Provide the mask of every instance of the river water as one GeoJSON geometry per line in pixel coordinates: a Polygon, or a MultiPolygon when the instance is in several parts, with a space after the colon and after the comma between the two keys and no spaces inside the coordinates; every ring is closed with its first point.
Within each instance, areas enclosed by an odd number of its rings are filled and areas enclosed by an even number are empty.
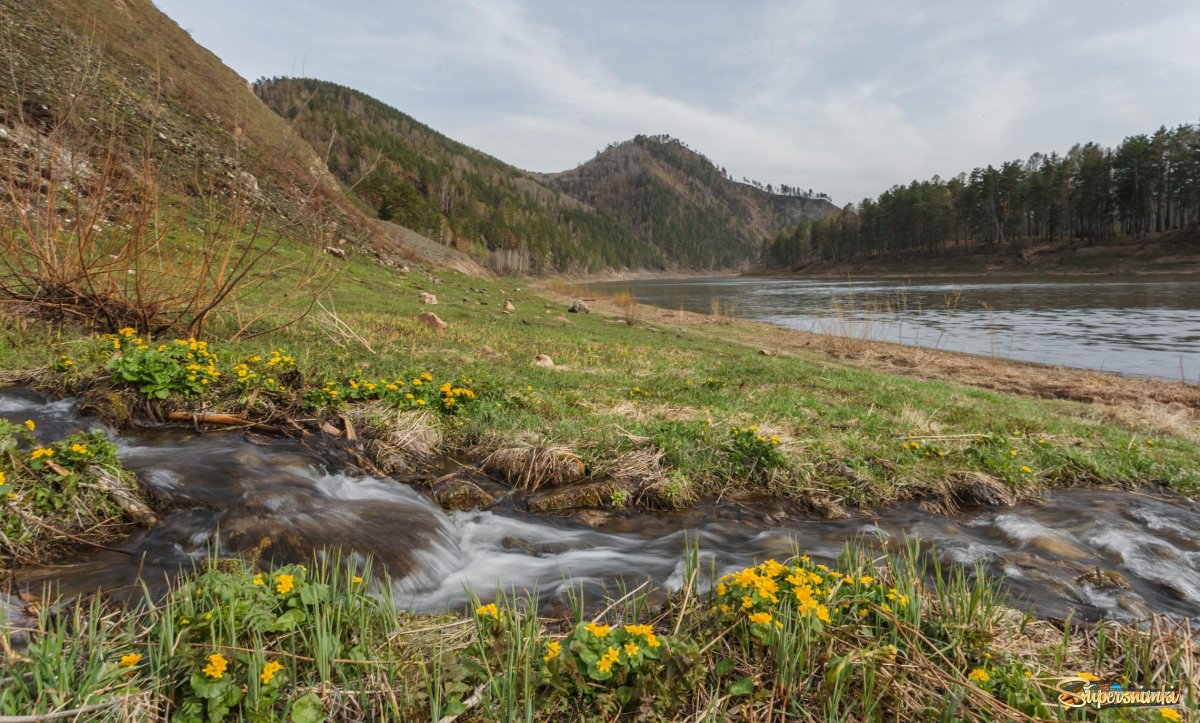
{"type": "MultiPolygon", "coordinates": [[[[506,498],[487,511],[445,512],[414,488],[395,480],[348,475],[326,451],[287,441],[265,441],[234,432],[202,434],[171,428],[120,435],[105,430],[117,442],[122,460],[172,510],[162,515],[158,525],[113,545],[128,552],[84,551],[78,559],[49,568],[17,571],[16,585],[34,593],[50,585],[68,596],[103,589],[117,597],[134,593],[139,577],[153,590],[217,549],[225,555],[253,550],[269,537],[268,555],[278,562],[301,562],[334,549],[356,560],[370,556],[391,575],[396,603],[424,612],[463,606],[469,589],[486,600],[501,590],[534,593],[548,604],[563,603],[570,588],[597,602],[602,594],[650,581],[664,590],[680,586],[688,544],[698,545],[703,569],[722,573],[769,558],[785,559],[798,550],[831,563],[846,542],[860,536],[897,545],[914,538],[950,565],[982,566],[986,573],[1003,578],[1013,603],[1043,616],[1064,617],[1073,610],[1087,618],[1139,619],[1154,611],[1200,617],[1200,510],[1195,503],[1140,494],[1083,490],[1058,492],[1035,504],[973,510],[951,517],[932,514],[911,503],[844,520],[790,518],[765,505],[708,507],[675,514],[639,514],[614,518],[597,529],[568,520],[528,515],[506,498]],[[1095,584],[1088,575],[1097,568],[1118,572],[1128,583],[1126,590],[1095,584]]],[[[56,439],[70,432],[103,426],[80,415],[73,400],[48,401],[26,391],[0,391],[0,415],[16,422],[34,418],[41,439],[56,439]]]]}
{"type": "Polygon", "coordinates": [[[875,278],[856,280],[727,277],[639,280],[588,284],[587,288],[609,293],[628,292],[643,304],[710,314],[718,303],[724,314],[773,323],[801,330],[1074,367],[1200,383],[1200,277],[1192,275],[1091,276],[1055,277],[927,277],[875,278]]]}

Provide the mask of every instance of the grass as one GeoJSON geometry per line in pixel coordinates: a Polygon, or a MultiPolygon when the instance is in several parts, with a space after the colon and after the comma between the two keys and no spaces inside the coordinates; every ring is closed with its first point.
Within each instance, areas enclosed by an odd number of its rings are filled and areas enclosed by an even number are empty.
{"type": "MultiPolygon", "coordinates": [[[[822,500],[840,507],[873,506],[911,498],[952,494],[963,473],[982,474],[1019,493],[1070,485],[1154,486],[1193,495],[1200,487],[1200,446],[1191,437],[1160,434],[1143,425],[1101,420],[1091,404],[1004,394],[963,384],[888,374],[813,349],[767,356],[757,353],[784,331],[761,332],[740,323],[679,324],[673,311],[628,324],[619,316],[564,313],[567,306],[519,279],[482,280],[453,273],[399,272],[352,255],[323,302],[353,334],[340,331],[315,317],[252,341],[218,346],[231,361],[286,348],[310,387],[352,379],[406,379],[425,371],[441,382],[470,379],[482,402],[462,414],[433,416],[439,452],[479,461],[504,449],[546,448],[583,460],[588,478],[620,476],[617,460],[639,451],[659,456],[662,469],[685,481],[690,499],[735,494],[771,494],[803,502],[822,500]],[[737,429],[754,426],[764,437],[777,436],[779,463],[751,474],[737,463],[737,429]],[[435,310],[451,326],[437,333],[416,320],[418,313],[435,310]],[[418,302],[420,291],[434,291],[442,303],[431,307],[418,302]],[[534,366],[537,353],[550,354],[555,368],[534,366]],[[511,315],[500,312],[506,297],[517,307],[511,315]]],[[[0,343],[0,369],[39,368],[54,365],[64,354],[77,360],[69,378],[76,381],[101,372],[105,357],[75,353],[89,345],[71,330],[8,314],[0,317],[6,333],[0,343]]],[[[174,407],[247,409],[245,394],[211,398],[174,395],[168,400],[174,407]]],[[[666,501],[635,488],[634,497],[654,506],[666,501]]]]}
{"type": "MultiPolygon", "coordinates": [[[[657,604],[643,587],[585,610],[578,602],[570,619],[542,619],[530,599],[506,597],[472,604],[461,616],[412,616],[393,609],[387,579],[336,557],[272,569],[247,562],[210,559],[161,599],[117,610],[94,598],[60,607],[44,606],[27,622],[0,626],[7,655],[0,714],[24,715],[83,710],[89,720],[217,720],[226,715],[255,720],[445,720],[465,714],[475,720],[574,720],[594,717],[666,720],[992,720],[1075,719],[1057,705],[1059,679],[1080,674],[1184,693],[1183,709],[1197,704],[1196,645],[1185,628],[1158,618],[1144,631],[1109,624],[1087,629],[1036,622],[1005,606],[995,584],[963,570],[941,571],[914,546],[889,553],[851,544],[831,568],[799,555],[785,564],[769,561],[714,580],[693,548],[686,560],[682,588],[657,604]]],[[[1098,720],[1173,720],[1159,710],[1103,710],[1098,720]]]]}

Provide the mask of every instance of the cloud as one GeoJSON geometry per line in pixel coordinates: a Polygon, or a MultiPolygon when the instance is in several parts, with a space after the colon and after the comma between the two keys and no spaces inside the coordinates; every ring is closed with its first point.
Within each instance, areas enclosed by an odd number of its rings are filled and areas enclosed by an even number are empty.
{"type": "Polygon", "coordinates": [[[641,133],[666,133],[681,138],[735,175],[826,191],[843,204],[910,180],[957,173],[1089,140],[1111,143],[1158,125],[1195,120],[1193,88],[1200,86],[1200,57],[1192,47],[1200,32],[1200,12],[1183,0],[1152,9],[1109,1],[1045,3],[1029,0],[999,0],[984,6],[942,1],[751,0],[740,4],[614,0],[604,3],[553,3],[548,0],[456,0],[435,4],[373,0],[329,5],[309,0],[264,2],[159,0],[161,6],[247,78],[287,73],[296,56],[304,57],[308,72],[370,93],[452,137],[530,171],[552,171],[574,167],[608,144],[641,133]]]}

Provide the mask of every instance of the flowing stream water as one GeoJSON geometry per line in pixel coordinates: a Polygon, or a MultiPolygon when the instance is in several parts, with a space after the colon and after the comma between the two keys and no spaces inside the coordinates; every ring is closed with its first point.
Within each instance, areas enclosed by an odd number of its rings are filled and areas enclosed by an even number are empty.
{"type": "MultiPolygon", "coordinates": [[[[344,555],[372,558],[389,570],[397,603],[418,611],[444,610],[465,604],[468,588],[486,600],[499,590],[534,591],[547,603],[562,602],[568,589],[583,590],[587,599],[650,580],[664,590],[680,585],[688,544],[698,544],[703,567],[721,573],[772,557],[783,560],[796,548],[828,562],[855,536],[880,538],[894,545],[915,538],[949,564],[978,565],[1003,579],[1014,604],[1044,616],[1064,617],[1073,609],[1087,618],[1138,619],[1153,611],[1200,617],[1200,510],[1194,502],[1116,491],[1080,490],[1057,492],[1036,503],[966,511],[951,518],[930,513],[911,503],[848,519],[790,518],[767,506],[704,507],[673,514],[638,514],[613,518],[596,529],[567,520],[528,515],[506,498],[489,510],[447,513],[409,485],[394,480],[348,475],[329,453],[289,441],[263,441],[235,432],[200,434],[176,427],[120,435],[105,430],[117,442],[122,460],[169,508],[156,526],[114,545],[130,554],[101,550],[81,551],[77,559],[50,568],[18,570],[15,584],[32,592],[53,584],[63,594],[81,594],[103,589],[118,597],[132,593],[139,578],[153,589],[207,556],[216,544],[223,555],[253,549],[270,537],[269,554],[279,561],[305,561],[314,551],[340,549],[344,555]],[[1119,573],[1128,586],[1097,585],[1090,573],[1098,568],[1119,573]]],[[[24,390],[0,391],[0,415],[15,421],[35,419],[39,436],[46,440],[102,425],[79,414],[75,400],[48,401],[24,390]]]]}
{"type": "Polygon", "coordinates": [[[628,292],[641,303],[708,314],[718,304],[723,313],[806,331],[1137,375],[1200,383],[1200,277],[1194,275],[1090,276],[983,276],[876,278],[863,279],[753,278],[730,277],[633,280],[587,284],[587,288],[609,293],[628,292]]]}

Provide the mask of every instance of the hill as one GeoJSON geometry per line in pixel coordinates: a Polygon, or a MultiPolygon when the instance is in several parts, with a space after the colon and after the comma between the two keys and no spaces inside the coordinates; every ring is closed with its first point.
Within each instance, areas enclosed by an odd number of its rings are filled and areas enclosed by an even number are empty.
{"type": "MultiPolygon", "coordinates": [[[[73,162],[85,160],[94,168],[111,166],[125,176],[142,180],[143,190],[185,205],[207,196],[228,199],[232,193],[242,194],[268,229],[313,243],[346,239],[384,257],[413,258],[420,256],[395,227],[375,224],[346,199],[343,187],[308,144],[256,97],[248,83],[147,0],[49,0],[33,3],[16,0],[0,0],[0,54],[6,69],[0,76],[0,140],[18,155],[51,143],[73,162]]],[[[440,262],[471,272],[483,272],[467,259],[439,253],[440,262]]]]}
{"type": "MultiPolygon", "coordinates": [[[[604,269],[663,269],[669,260],[610,216],[542,183],[533,175],[451,139],[378,100],[356,90],[325,81],[296,78],[277,78],[256,82],[255,91],[264,102],[283,117],[316,150],[327,155],[329,170],[352,189],[364,209],[384,220],[391,220],[477,257],[486,257],[489,267],[502,272],[583,272],[604,269]]],[[[690,259],[682,258],[670,261],[687,265],[690,259]]]]}
{"type": "Polygon", "coordinates": [[[820,219],[838,210],[826,197],[797,193],[774,193],[755,184],[735,181],[708,159],[670,136],[638,136],[631,140],[610,146],[573,170],[542,176],[547,184],[601,210],[610,213],[670,259],[686,260],[691,269],[723,269],[741,267],[756,260],[763,244],[781,230],[803,221],[820,219]]]}

